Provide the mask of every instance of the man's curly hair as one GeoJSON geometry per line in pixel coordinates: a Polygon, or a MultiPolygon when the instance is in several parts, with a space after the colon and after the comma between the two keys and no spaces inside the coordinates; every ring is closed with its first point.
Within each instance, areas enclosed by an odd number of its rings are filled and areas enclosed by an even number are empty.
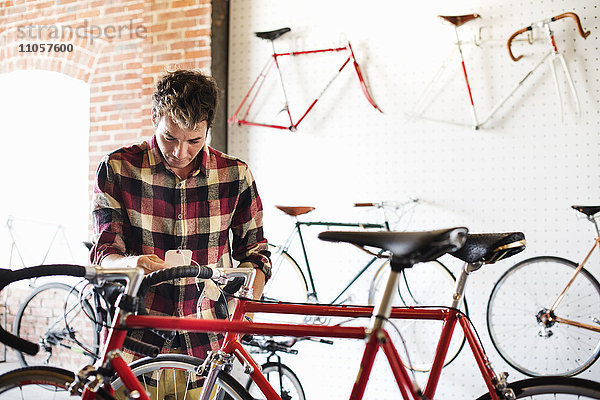
{"type": "Polygon", "coordinates": [[[162,116],[168,116],[181,128],[195,131],[199,129],[199,124],[205,120],[209,129],[213,125],[217,105],[218,89],[215,79],[196,70],[178,70],[167,73],[161,77],[157,83],[152,98],[153,102],[152,109],[153,116],[157,122],[162,116]]]}

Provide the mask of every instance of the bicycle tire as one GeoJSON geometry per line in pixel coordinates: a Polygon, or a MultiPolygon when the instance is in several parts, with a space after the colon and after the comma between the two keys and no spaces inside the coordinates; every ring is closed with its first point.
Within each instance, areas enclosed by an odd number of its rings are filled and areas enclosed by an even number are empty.
{"type": "MultiPolygon", "coordinates": [[[[261,300],[266,301],[278,301],[296,303],[306,303],[308,300],[308,287],[306,278],[302,270],[299,265],[289,253],[277,246],[269,244],[269,249],[271,253],[272,273],[271,277],[266,284],[262,295],[261,300]]],[[[289,323],[302,323],[305,316],[289,314],[275,314],[261,313],[255,315],[254,319],[256,322],[289,323]]]]}
{"type": "MultiPolygon", "coordinates": [[[[396,298],[392,305],[401,307],[418,306],[450,306],[454,287],[456,279],[453,273],[441,262],[435,260],[429,262],[417,264],[413,268],[405,269],[400,276],[396,298]]],[[[425,372],[430,370],[432,365],[437,343],[441,335],[442,323],[438,321],[413,320],[392,321],[399,330],[407,345],[411,361],[412,367],[406,366],[416,371],[425,372]]],[[[389,261],[385,261],[377,271],[371,283],[369,290],[369,305],[375,305],[383,292],[390,270],[389,261]]],[[[466,341],[462,329],[455,329],[445,361],[444,366],[450,364],[460,353],[466,341]]],[[[460,310],[468,317],[468,307],[466,297],[462,302],[460,310]]],[[[399,350],[403,350],[402,342],[397,341],[399,350]]],[[[394,336],[394,330],[388,329],[389,334],[394,336]]]]}
{"type": "Polygon", "coordinates": [[[100,342],[100,333],[87,315],[95,315],[93,307],[85,300],[81,303],[79,297],[79,292],[70,285],[58,282],[51,282],[42,285],[33,290],[29,295],[20,305],[13,322],[13,334],[40,345],[40,350],[37,355],[31,356],[16,350],[17,358],[21,366],[40,365],[58,366],[71,370],[78,370],[83,366],[94,362],[99,350],[100,342]],[[78,341],[84,344],[94,354],[91,355],[81,348],[71,335],[78,341]],[[64,314],[67,310],[68,330],[65,324],[64,314]],[[40,316],[34,320],[32,314],[40,316]]]}
{"type": "MultiPolygon", "coordinates": [[[[71,394],[68,389],[70,385],[74,380],[74,374],[70,371],[60,368],[44,366],[27,367],[11,371],[4,374],[0,375],[0,396],[4,399],[19,399],[23,400],[27,399],[36,400],[52,398],[53,400],[74,399],[80,398],[80,394],[71,394]]],[[[113,399],[114,398],[100,388],[95,397],[96,399],[105,400],[113,399]]]]}
{"type": "MultiPolygon", "coordinates": [[[[261,366],[262,373],[280,395],[283,400],[304,400],[306,399],[304,390],[296,374],[287,366],[283,364],[275,362],[267,362],[261,366]],[[281,374],[281,380],[278,378],[281,374]]],[[[266,399],[255,383],[250,379],[246,385],[246,389],[252,397],[259,400],[266,399]]]]}
{"type": "MultiPolygon", "coordinates": [[[[577,378],[556,376],[558,377],[541,377],[529,378],[511,383],[507,386],[515,393],[516,399],[548,399],[550,398],[559,400],[578,399],[600,399],[600,383],[588,380],[577,378]]],[[[487,400],[491,399],[490,393],[487,393],[476,400],[487,400]]]]}
{"type": "MultiPolygon", "coordinates": [[[[577,264],[564,258],[549,256],[541,256],[524,260],[509,268],[495,284],[488,301],[486,318],[489,335],[494,346],[502,358],[515,369],[529,376],[539,376],[552,375],[573,376],[585,370],[597,360],[600,355],[600,333],[564,324],[556,323],[546,328],[538,321],[538,314],[551,306],[571,277],[577,264]]],[[[586,270],[582,268],[573,284],[555,311],[555,316],[600,326],[600,283],[586,270]]]]}
{"type": "Polygon", "coordinates": [[[263,291],[262,300],[267,300],[305,303],[308,298],[308,286],[306,278],[302,270],[299,265],[291,255],[286,251],[273,244],[269,244],[269,251],[271,251],[272,274],[263,291]],[[279,284],[285,281],[285,285],[279,284]]]}
{"type": "MultiPolygon", "coordinates": [[[[137,360],[129,365],[134,374],[135,374],[148,392],[150,386],[156,386],[159,376],[154,373],[163,374],[168,370],[176,370],[184,372],[187,384],[182,396],[177,395],[177,398],[190,398],[188,394],[190,390],[201,386],[201,384],[196,384],[191,380],[199,376],[196,373],[198,367],[203,363],[203,359],[181,354],[161,354],[156,357],[148,357],[137,360]]],[[[214,399],[253,400],[253,399],[242,385],[226,372],[220,371],[218,375],[216,384],[217,390],[214,399]]],[[[120,378],[116,377],[112,382],[113,389],[115,389],[115,398],[119,399],[118,391],[123,386],[120,378]]],[[[157,387],[156,392],[160,391],[157,387]]]]}

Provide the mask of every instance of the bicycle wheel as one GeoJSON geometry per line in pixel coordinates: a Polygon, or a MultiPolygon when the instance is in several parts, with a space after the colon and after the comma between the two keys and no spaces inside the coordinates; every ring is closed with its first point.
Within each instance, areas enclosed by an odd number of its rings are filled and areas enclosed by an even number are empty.
{"type": "MultiPolygon", "coordinates": [[[[54,367],[27,367],[11,371],[0,376],[0,397],[3,399],[30,399],[34,400],[47,399],[59,400],[80,398],[80,394],[73,395],[68,391],[69,386],[74,380],[74,374],[67,370],[54,367]]],[[[97,399],[110,399],[113,398],[101,389],[96,395],[97,399]]]]}
{"type": "MultiPolygon", "coordinates": [[[[130,367],[147,392],[151,394],[150,399],[161,398],[171,395],[178,399],[198,398],[202,384],[202,379],[196,372],[198,367],[202,364],[203,360],[182,354],[162,354],[154,358],[149,357],[138,360],[130,364],[130,367]]],[[[240,383],[224,371],[220,371],[218,375],[212,399],[252,400],[252,398],[240,383]]],[[[126,399],[122,392],[122,382],[120,378],[115,378],[112,383],[115,393],[115,399],[126,399]]]]}
{"type": "MultiPolygon", "coordinates": [[[[271,251],[272,273],[271,277],[266,284],[261,299],[267,301],[278,301],[298,303],[306,303],[308,299],[308,288],[306,279],[299,265],[288,253],[277,246],[269,244],[269,250],[271,251]]],[[[255,315],[254,320],[257,322],[300,323],[304,321],[304,316],[298,315],[292,315],[259,313],[255,315]]]]}
{"type": "Polygon", "coordinates": [[[20,305],[13,322],[13,333],[18,336],[40,345],[40,350],[37,355],[32,356],[16,351],[17,357],[22,366],[37,365],[59,366],[71,370],[79,370],[82,366],[93,363],[99,349],[100,334],[96,329],[94,322],[89,319],[87,315],[95,315],[92,306],[85,300],[81,303],[79,297],[79,292],[69,285],[57,282],[50,282],[42,285],[35,289],[20,305]],[[82,348],[77,342],[83,344],[86,349],[82,348]]]}
{"type": "MultiPolygon", "coordinates": [[[[393,305],[401,307],[418,306],[450,306],[452,301],[452,295],[456,279],[450,270],[439,261],[431,261],[424,263],[418,264],[411,268],[404,270],[400,276],[396,294],[393,305]]],[[[411,320],[392,320],[391,322],[397,327],[409,350],[409,354],[413,370],[425,372],[430,370],[435,356],[436,346],[440,338],[442,326],[441,321],[411,320]]],[[[390,270],[389,261],[386,261],[377,271],[369,289],[369,305],[375,305],[379,300],[384,290],[390,270]]],[[[453,335],[444,365],[447,365],[457,357],[465,343],[464,332],[460,329],[455,329],[453,335]]],[[[466,299],[463,300],[460,310],[468,316],[468,308],[466,299]]],[[[396,346],[401,350],[403,346],[395,339],[396,346]]],[[[394,330],[388,329],[390,335],[394,336],[394,330]]]]}
{"type": "MultiPolygon", "coordinates": [[[[541,400],[546,399],[560,400],[581,399],[600,399],[600,384],[589,380],[567,377],[538,377],[517,381],[509,384],[508,387],[513,390],[517,399],[537,399],[541,400]]],[[[487,393],[476,400],[488,400],[492,397],[487,393]]]]}
{"type": "MultiPolygon", "coordinates": [[[[305,393],[299,380],[295,373],[288,367],[286,365],[275,362],[266,362],[261,368],[264,376],[269,381],[271,385],[280,395],[283,400],[305,400],[305,393]]],[[[258,399],[265,399],[265,397],[255,383],[250,379],[246,385],[246,388],[253,398],[258,399]]]]}
{"type": "Polygon", "coordinates": [[[263,300],[272,301],[298,302],[301,303],[306,302],[308,298],[308,288],[306,279],[299,265],[286,251],[275,245],[269,244],[269,251],[271,251],[272,272],[272,276],[266,284],[262,296],[263,300]]]}
{"type": "MultiPolygon", "coordinates": [[[[542,322],[540,318],[554,302],[572,276],[577,264],[563,258],[543,256],[521,261],[506,271],[496,283],[489,298],[487,309],[487,326],[493,345],[505,361],[518,371],[530,376],[558,375],[573,376],[587,369],[600,356],[600,333],[584,328],[556,322],[542,322]]],[[[600,327],[600,284],[587,270],[582,269],[558,306],[553,312],[553,316],[600,327]]]]}

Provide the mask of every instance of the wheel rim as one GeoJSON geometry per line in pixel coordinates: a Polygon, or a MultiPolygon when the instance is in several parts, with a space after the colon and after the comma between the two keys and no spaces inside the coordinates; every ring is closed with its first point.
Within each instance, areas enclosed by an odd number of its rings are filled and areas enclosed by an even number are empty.
{"type": "Polygon", "coordinates": [[[558,322],[557,317],[598,325],[594,319],[600,306],[600,285],[586,270],[582,270],[561,302],[555,310],[549,313],[548,309],[573,274],[576,264],[564,259],[549,257],[539,257],[519,263],[507,271],[497,282],[490,296],[487,315],[488,329],[492,341],[502,358],[514,368],[528,376],[563,375],[568,376],[578,374],[587,368],[597,359],[600,352],[600,334],[558,322]]]}

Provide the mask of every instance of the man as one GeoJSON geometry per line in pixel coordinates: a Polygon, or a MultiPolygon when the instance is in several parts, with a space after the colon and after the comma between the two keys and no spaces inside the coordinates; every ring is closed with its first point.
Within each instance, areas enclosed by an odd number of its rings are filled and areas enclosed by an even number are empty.
{"type": "MultiPolygon", "coordinates": [[[[251,173],[247,165],[238,159],[221,153],[207,145],[206,138],[215,116],[218,88],[213,79],[197,71],[179,70],[165,74],[158,82],[153,95],[152,120],[155,132],[152,138],[137,145],[121,148],[106,156],[98,167],[93,203],[93,223],[97,241],[91,252],[91,262],[104,266],[139,267],[144,269],[147,273],[168,267],[164,260],[167,250],[191,250],[194,263],[216,267],[228,267],[232,265],[231,257],[239,261],[241,266],[251,266],[257,269],[253,292],[255,298],[259,298],[270,271],[269,253],[262,226],[262,205],[251,173]]],[[[186,278],[152,288],[146,297],[146,305],[152,314],[201,317],[214,317],[211,300],[204,299],[198,309],[199,291],[194,278],[186,278]]],[[[205,359],[207,351],[218,349],[220,335],[179,332],[173,341],[166,341],[149,332],[135,332],[137,339],[160,346],[162,352],[176,351],[205,359]]]]}

